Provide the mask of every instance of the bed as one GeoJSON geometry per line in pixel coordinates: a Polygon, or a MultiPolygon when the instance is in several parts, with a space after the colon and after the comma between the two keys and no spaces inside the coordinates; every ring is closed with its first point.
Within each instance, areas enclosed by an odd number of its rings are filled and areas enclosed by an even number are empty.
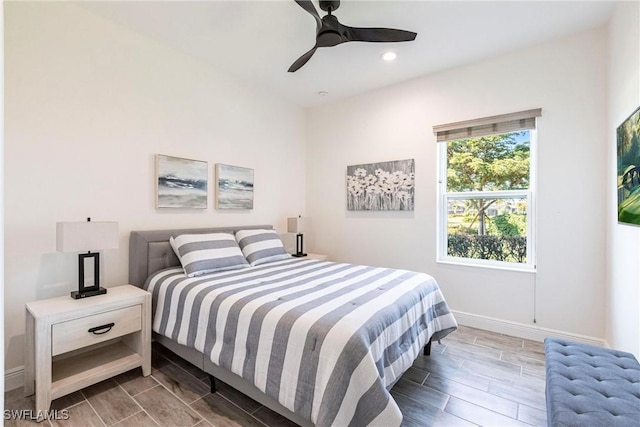
{"type": "MultiPolygon", "coordinates": [[[[199,235],[231,235],[275,233],[269,224],[218,228],[144,231],[132,231],[130,236],[129,283],[151,291],[153,299],[153,328],[155,340],[194,365],[300,425],[400,425],[403,416],[389,391],[424,348],[456,329],[457,325],[435,280],[425,273],[282,256],[273,257],[242,268],[224,269],[206,274],[189,276],[191,272],[177,242],[181,237],[199,235]]],[[[247,254],[246,259],[250,261],[255,254],[247,254]]]]}

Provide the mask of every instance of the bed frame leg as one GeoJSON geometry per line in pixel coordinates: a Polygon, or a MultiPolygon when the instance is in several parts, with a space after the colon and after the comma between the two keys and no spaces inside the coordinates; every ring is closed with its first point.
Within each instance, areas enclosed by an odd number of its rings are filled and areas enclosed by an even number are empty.
{"type": "Polygon", "coordinates": [[[215,378],[213,375],[209,375],[210,382],[211,386],[210,387],[210,391],[211,393],[215,393],[216,391],[216,385],[215,378]]]}
{"type": "Polygon", "coordinates": [[[424,356],[429,356],[431,351],[431,338],[425,346],[423,352],[424,356]]]}

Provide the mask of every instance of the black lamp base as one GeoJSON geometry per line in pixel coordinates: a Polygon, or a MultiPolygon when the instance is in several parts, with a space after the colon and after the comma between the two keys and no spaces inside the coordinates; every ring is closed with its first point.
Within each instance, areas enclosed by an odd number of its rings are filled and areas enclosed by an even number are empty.
{"type": "Polygon", "coordinates": [[[108,293],[106,289],[99,286],[100,285],[99,264],[99,253],[93,253],[89,252],[85,254],[79,254],[79,270],[78,291],[72,291],[70,294],[73,299],[80,299],[108,293]],[[86,286],[85,281],[85,269],[89,270],[89,274],[93,271],[93,281],[89,280],[90,286],[86,286]]]}
{"type": "Polygon", "coordinates": [[[307,254],[303,252],[303,234],[299,233],[296,236],[296,253],[291,256],[298,257],[302,257],[307,256],[307,254]]]}
{"type": "Polygon", "coordinates": [[[77,299],[85,298],[99,295],[107,293],[107,289],[100,287],[96,290],[92,290],[80,292],[81,291],[72,291],[70,294],[72,298],[77,299]]]}

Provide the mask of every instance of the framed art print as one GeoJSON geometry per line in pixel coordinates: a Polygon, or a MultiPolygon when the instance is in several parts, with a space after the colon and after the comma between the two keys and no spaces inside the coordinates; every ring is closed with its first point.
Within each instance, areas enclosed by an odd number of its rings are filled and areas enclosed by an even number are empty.
{"type": "Polygon", "coordinates": [[[207,209],[208,182],[208,162],[163,155],[156,155],[156,187],[157,189],[156,208],[182,208],[207,209]]]}
{"type": "Polygon", "coordinates": [[[253,209],[254,181],[254,169],[222,164],[216,164],[216,209],[253,209]]]}
{"type": "Polygon", "coordinates": [[[636,225],[640,225],[640,106],[616,129],[617,149],[617,189],[618,211],[618,222],[636,225]]]}
{"type": "Polygon", "coordinates": [[[375,211],[396,210],[414,211],[415,177],[415,164],[414,159],[402,160],[347,166],[347,210],[371,210],[375,211]]]}

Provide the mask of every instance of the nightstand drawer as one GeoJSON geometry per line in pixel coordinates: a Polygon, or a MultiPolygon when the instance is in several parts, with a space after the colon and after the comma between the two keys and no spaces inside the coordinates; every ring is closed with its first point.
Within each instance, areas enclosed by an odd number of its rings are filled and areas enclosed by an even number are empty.
{"type": "Polygon", "coordinates": [[[122,336],[142,329],[142,305],[133,306],[101,313],[52,325],[52,356],[57,355],[122,336]]]}

